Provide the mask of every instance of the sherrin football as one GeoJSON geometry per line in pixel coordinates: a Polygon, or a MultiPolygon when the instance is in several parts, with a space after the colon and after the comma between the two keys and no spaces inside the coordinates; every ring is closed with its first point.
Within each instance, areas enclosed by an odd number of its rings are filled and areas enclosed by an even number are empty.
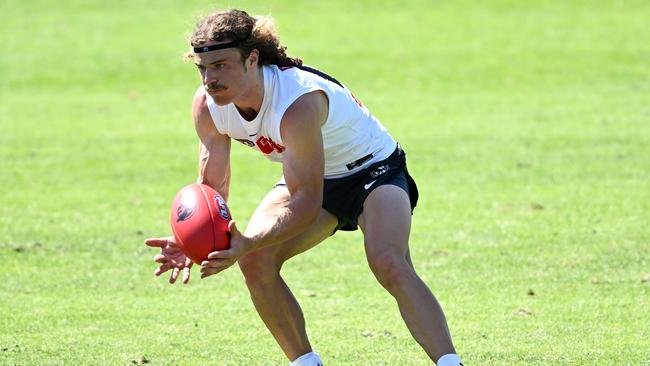
{"type": "Polygon", "coordinates": [[[228,231],[228,224],[231,219],[231,215],[224,199],[212,187],[202,184],[191,184],[182,188],[175,197],[172,204],[170,221],[175,240],[185,255],[198,264],[207,259],[208,254],[214,251],[228,249],[230,245],[230,235],[228,231]]]}

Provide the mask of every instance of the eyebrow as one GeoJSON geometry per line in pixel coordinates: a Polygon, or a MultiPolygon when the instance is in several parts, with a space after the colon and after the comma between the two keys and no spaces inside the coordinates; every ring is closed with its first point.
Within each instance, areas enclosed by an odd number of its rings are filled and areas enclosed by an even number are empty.
{"type": "MultiPolygon", "coordinates": [[[[219,63],[221,63],[228,60],[224,58],[222,58],[206,64],[207,65],[213,65],[219,63]]],[[[200,66],[201,64],[195,62],[196,67],[197,66],[200,66]]]]}

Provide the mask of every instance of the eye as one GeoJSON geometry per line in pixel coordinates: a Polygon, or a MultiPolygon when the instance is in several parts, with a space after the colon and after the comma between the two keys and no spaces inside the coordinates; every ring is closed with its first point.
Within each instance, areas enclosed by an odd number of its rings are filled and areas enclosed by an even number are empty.
{"type": "Polygon", "coordinates": [[[201,65],[196,65],[197,69],[201,71],[204,71],[205,70],[205,66],[201,65]]]}

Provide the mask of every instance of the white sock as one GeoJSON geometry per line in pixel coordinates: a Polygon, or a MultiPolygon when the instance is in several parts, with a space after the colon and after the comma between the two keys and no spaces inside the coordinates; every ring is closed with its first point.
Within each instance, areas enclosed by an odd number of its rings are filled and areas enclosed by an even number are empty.
{"type": "Polygon", "coordinates": [[[437,362],[437,366],[464,366],[461,362],[460,357],[456,354],[446,354],[439,358],[437,362]]]}
{"type": "Polygon", "coordinates": [[[317,353],[313,352],[310,352],[299,357],[290,363],[290,366],[323,366],[323,364],[320,357],[317,353]]]}

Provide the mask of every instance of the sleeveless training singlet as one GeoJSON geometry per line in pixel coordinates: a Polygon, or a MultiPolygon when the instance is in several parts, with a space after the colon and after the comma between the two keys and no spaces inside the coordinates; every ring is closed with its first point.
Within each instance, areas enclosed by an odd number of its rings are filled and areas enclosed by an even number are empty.
{"type": "Polygon", "coordinates": [[[321,90],[327,95],[329,102],[329,113],[326,121],[321,128],[323,140],[325,167],[324,178],[335,178],[347,176],[373,163],[387,158],[396,149],[396,142],[388,133],[384,126],[354,97],[348,89],[331,77],[317,70],[306,66],[283,68],[281,69],[274,65],[263,66],[264,88],[263,102],[258,115],[250,122],[242,117],[233,103],[219,107],[208,94],[207,101],[210,113],[218,131],[235,139],[261,152],[269,159],[275,161],[282,161],[284,148],[280,132],[280,124],[286,109],[299,97],[312,91],[321,90]]]}

